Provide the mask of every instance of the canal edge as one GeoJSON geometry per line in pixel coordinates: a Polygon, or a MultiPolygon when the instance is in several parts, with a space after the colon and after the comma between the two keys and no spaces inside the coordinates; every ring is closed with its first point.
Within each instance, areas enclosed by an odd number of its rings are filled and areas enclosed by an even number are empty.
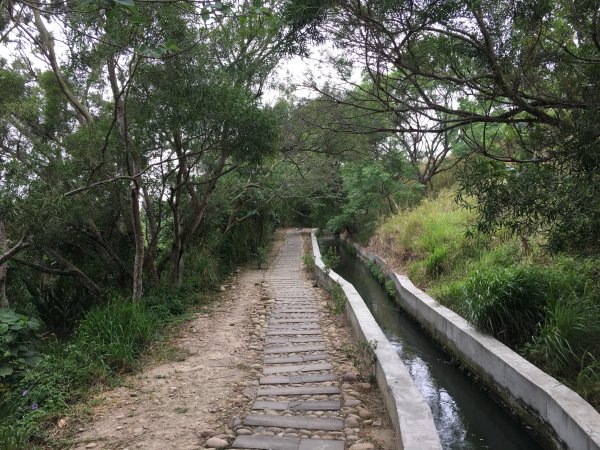
{"type": "Polygon", "coordinates": [[[335,284],[340,286],[346,298],[346,315],[353,335],[358,342],[371,343],[375,357],[375,377],[383,397],[386,409],[396,432],[397,448],[405,450],[438,450],[442,448],[430,408],[414,383],[407,369],[395,350],[387,339],[354,286],[332,270],[326,268],[321,256],[314,229],[311,234],[312,251],[315,262],[315,272],[318,282],[327,288],[335,284]]]}

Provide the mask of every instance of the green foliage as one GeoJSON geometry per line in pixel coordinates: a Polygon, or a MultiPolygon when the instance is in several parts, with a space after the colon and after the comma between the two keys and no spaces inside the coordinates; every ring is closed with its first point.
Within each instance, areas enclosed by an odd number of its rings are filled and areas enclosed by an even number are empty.
{"type": "Polygon", "coordinates": [[[312,273],[314,270],[316,266],[315,259],[313,255],[308,253],[303,253],[303,254],[301,258],[305,268],[310,272],[312,273]]]}
{"type": "Polygon", "coordinates": [[[79,326],[77,332],[75,340],[82,348],[86,348],[90,355],[102,364],[118,372],[126,372],[134,369],[136,359],[151,340],[156,328],[156,320],[142,303],[118,299],[101,308],[89,313],[79,326]]]}
{"type": "Polygon", "coordinates": [[[327,290],[329,295],[328,296],[328,300],[326,304],[326,308],[330,314],[338,315],[346,311],[345,310],[347,300],[345,295],[340,285],[334,282],[331,287],[327,290]]]}
{"type": "Polygon", "coordinates": [[[362,378],[370,382],[374,382],[375,378],[375,370],[376,356],[375,351],[377,347],[377,341],[374,339],[368,342],[364,341],[359,342],[356,346],[342,348],[343,351],[357,369],[362,378]]]}
{"type": "Polygon", "coordinates": [[[513,347],[519,347],[530,339],[537,325],[543,316],[543,307],[545,300],[545,280],[540,279],[540,271],[530,267],[524,267],[504,268],[495,267],[470,273],[463,282],[463,292],[456,305],[460,314],[479,329],[493,335],[503,342],[513,347]]]}
{"type": "Polygon", "coordinates": [[[43,284],[35,284],[31,280],[27,280],[27,287],[30,296],[30,300],[34,305],[38,315],[44,323],[47,330],[56,334],[62,337],[68,336],[72,331],[79,321],[85,314],[98,300],[87,290],[80,285],[71,283],[73,281],[63,278],[59,278],[43,284]]]}
{"type": "Polygon", "coordinates": [[[382,285],[384,285],[386,280],[386,274],[384,270],[374,261],[369,261],[368,266],[369,270],[374,278],[382,285]]]}
{"type": "Polygon", "coordinates": [[[12,425],[8,425],[0,424],[0,447],[4,450],[21,450],[27,447],[27,436],[23,431],[12,425]]]}
{"type": "Polygon", "coordinates": [[[17,375],[28,367],[32,367],[40,363],[41,357],[32,343],[34,332],[38,330],[40,325],[38,321],[29,317],[14,312],[8,309],[0,309],[0,381],[9,377],[17,375]]]}
{"type": "Polygon", "coordinates": [[[257,247],[255,251],[255,255],[259,269],[264,268],[267,262],[269,248],[265,245],[261,245],[257,247]]]}
{"type": "Polygon", "coordinates": [[[339,266],[341,262],[341,258],[339,255],[335,246],[331,246],[322,254],[322,258],[324,265],[324,271],[329,274],[330,269],[335,269],[339,266]]]}
{"type": "MultiPolygon", "coordinates": [[[[595,188],[599,183],[598,172],[600,162],[586,162],[599,165],[587,167],[584,172],[578,170],[584,163],[580,161],[558,161],[554,164],[536,165],[511,165],[494,161],[480,159],[464,166],[459,177],[462,198],[474,198],[476,203],[468,202],[469,206],[478,214],[476,229],[480,233],[491,235],[499,228],[509,229],[514,235],[525,236],[540,234],[545,238],[548,249],[554,252],[567,250],[581,254],[596,253],[600,245],[600,213],[597,208],[588,207],[599,203],[600,199],[595,188]],[[568,170],[564,168],[572,164],[577,167],[568,170]]],[[[579,155],[580,159],[589,156],[579,155]]]]}
{"type": "Polygon", "coordinates": [[[327,222],[327,228],[332,231],[348,231],[353,234],[360,232],[359,238],[364,241],[374,232],[380,218],[396,211],[403,195],[410,195],[410,191],[402,184],[400,176],[404,173],[401,156],[396,156],[388,160],[376,161],[371,160],[346,163],[341,170],[343,192],[345,199],[341,206],[339,213],[327,222]]]}

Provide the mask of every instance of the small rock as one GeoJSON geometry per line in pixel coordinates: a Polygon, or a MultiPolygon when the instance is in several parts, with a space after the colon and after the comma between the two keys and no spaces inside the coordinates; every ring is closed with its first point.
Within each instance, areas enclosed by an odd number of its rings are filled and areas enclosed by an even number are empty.
{"type": "Polygon", "coordinates": [[[355,417],[349,417],[345,419],[345,427],[350,428],[358,428],[360,425],[358,421],[355,417]]]}
{"type": "Polygon", "coordinates": [[[360,405],[362,402],[360,400],[354,399],[349,399],[344,402],[344,407],[354,407],[360,405]]]}
{"type": "Polygon", "coordinates": [[[359,383],[359,387],[364,390],[370,390],[372,386],[371,385],[370,383],[359,383]]]}
{"type": "Polygon", "coordinates": [[[242,425],[242,421],[239,417],[235,416],[233,416],[230,421],[229,425],[230,429],[234,430],[242,425]]]}
{"type": "Polygon", "coordinates": [[[98,445],[97,443],[93,442],[89,443],[88,443],[85,448],[88,449],[96,448],[98,445]]]}
{"type": "Polygon", "coordinates": [[[205,438],[211,437],[215,435],[215,433],[213,430],[205,429],[204,430],[200,430],[198,433],[200,437],[205,438]]]}
{"type": "Polygon", "coordinates": [[[355,372],[349,371],[345,373],[344,373],[342,377],[343,382],[344,381],[348,381],[353,382],[358,380],[359,378],[357,373],[355,372]]]}
{"type": "Polygon", "coordinates": [[[239,435],[251,435],[252,433],[252,431],[248,429],[244,428],[240,428],[236,430],[236,433],[239,435]]]}
{"type": "Polygon", "coordinates": [[[226,291],[226,287],[224,285],[220,287],[220,291],[222,292],[226,291]]]}
{"type": "Polygon", "coordinates": [[[143,434],[144,430],[143,428],[139,427],[133,429],[133,433],[134,435],[138,435],[143,434]]]}
{"type": "Polygon", "coordinates": [[[57,426],[60,428],[64,428],[66,426],[67,422],[64,418],[58,421],[57,426]]]}
{"type": "Polygon", "coordinates": [[[215,437],[211,437],[213,438],[210,438],[206,441],[205,446],[215,448],[224,448],[229,447],[229,443],[226,440],[215,437]]]}
{"type": "Polygon", "coordinates": [[[374,421],[373,421],[372,425],[378,427],[382,426],[382,422],[380,420],[376,420],[374,421]]]}
{"type": "Polygon", "coordinates": [[[372,417],[372,413],[369,411],[365,409],[361,409],[359,412],[359,416],[364,419],[368,419],[372,417]]]}
{"type": "Polygon", "coordinates": [[[356,443],[358,444],[354,444],[349,447],[349,450],[371,450],[375,448],[375,447],[373,444],[369,443],[356,443]]]}

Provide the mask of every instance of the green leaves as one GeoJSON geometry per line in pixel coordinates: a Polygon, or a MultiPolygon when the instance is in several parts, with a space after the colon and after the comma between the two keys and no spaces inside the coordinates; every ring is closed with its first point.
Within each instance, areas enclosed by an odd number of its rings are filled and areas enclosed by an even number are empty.
{"type": "Polygon", "coordinates": [[[30,342],[33,336],[35,331],[39,330],[40,323],[36,320],[7,309],[2,309],[0,312],[0,379],[8,377],[19,371],[23,370],[27,367],[32,367],[38,364],[41,360],[41,356],[30,342]]]}
{"type": "Polygon", "coordinates": [[[153,48],[145,44],[140,45],[137,50],[139,54],[147,57],[159,59],[164,57],[181,51],[175,39],[169,39],[162,44],[158,46],[153,48]]]}

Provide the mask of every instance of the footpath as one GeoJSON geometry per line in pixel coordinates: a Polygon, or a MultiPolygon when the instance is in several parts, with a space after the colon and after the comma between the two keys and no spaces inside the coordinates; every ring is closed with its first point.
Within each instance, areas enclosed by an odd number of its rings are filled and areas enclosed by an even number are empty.
{"type": "Polygon", "coordinates": [[[89,420],[80,424],[69,448],[84,449],[213,449],[220,448],[294,450],[390,450],[394,448],[394,437],[379,391],[357,369],[360,350],[351,337],[344,315],[329,313],[327,292],[314,286],[301,261],[302,249],[306,239],[299,230],[278,231],[273,253],[278,254],[269,271],[248,267],[231,277],[225,285],[221,300],[209,311],[196,314],[195,318],[182,326],[180,333],[169,342],[169,347],[182,356],[174,361],[152,364],[126,381],[124,386],[99,395],[89,420]]]}

